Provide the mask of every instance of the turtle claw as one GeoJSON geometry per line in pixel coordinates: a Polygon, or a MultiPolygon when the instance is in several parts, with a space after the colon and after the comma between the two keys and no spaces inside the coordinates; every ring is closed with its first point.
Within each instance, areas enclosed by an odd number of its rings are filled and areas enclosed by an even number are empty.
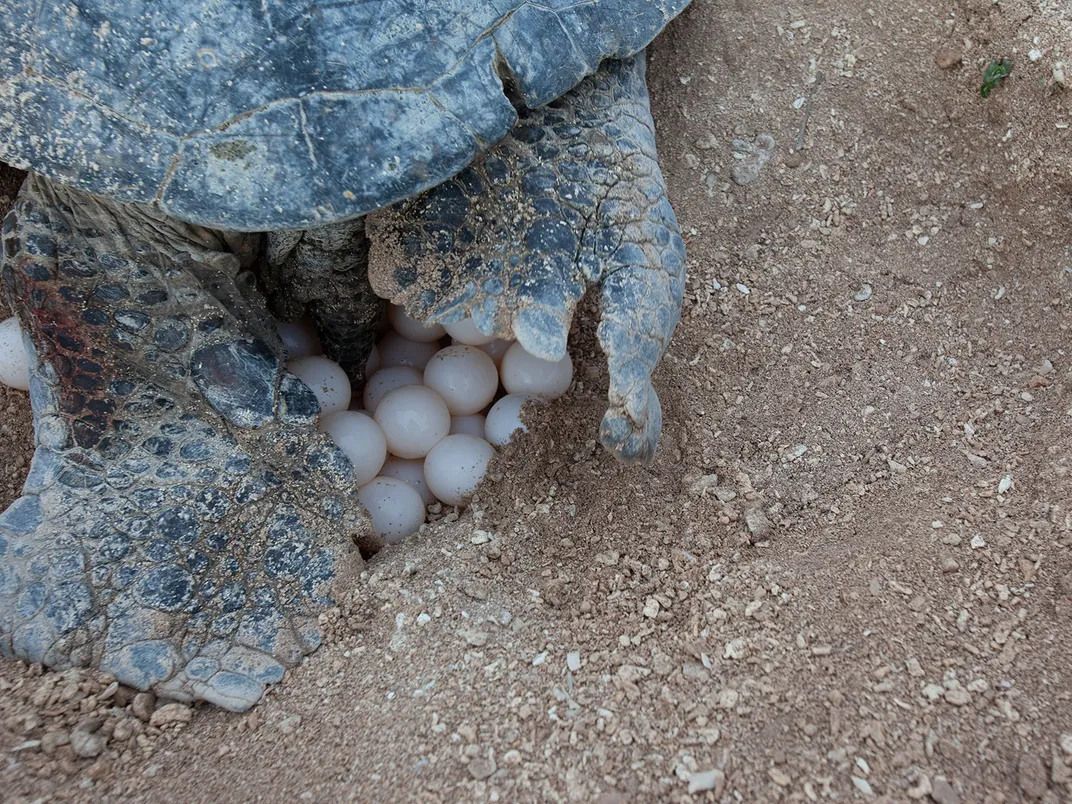
{"type": "Polygon", "coordinates": [[[92,197],[31,176],[16,205],[17,225],[5,227],[4,281],[31,339],[31,393],[37,448],[22,497],[0,516],[0,652],[57,668],[93,664],[133,687],[184,700],[203,699],[233,710],[247,709],[290,667],[319,645],[317,617],[362,567],[353,539],[367,526],[353,490],[350,462],[315,426],[319,408],[309,388],[281,368],[280,345],[265,339],[271,328],[263,300],[234,285],[240,262],[211,231],[190,227],[133,205],[109,207],[92,197]],[[153,315],[128,307],[137,298],[153,315]]]}
{"type": "Polygon", "coordinates": [[[636,395],[643,398],[642,402],[609,408],[603,418],[600,428],[600,440],[605,449],[623,463],[648,465],[652,463],[660,437],[662,421],[661,404],[649,381],[643,389],[638,389],[636,395]]]}

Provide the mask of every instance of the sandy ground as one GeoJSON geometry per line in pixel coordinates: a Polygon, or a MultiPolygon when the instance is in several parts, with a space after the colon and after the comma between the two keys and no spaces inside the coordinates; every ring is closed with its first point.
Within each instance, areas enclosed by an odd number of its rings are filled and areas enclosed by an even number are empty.
{"type": "MultiPolygon", "coordinates": [[[[0,666],[0,781],[7,800],[518,801],[813,801],[1058,802],[1072,800],[1072,361],[1067,348],[1072,279],[1072,97],[1052,76],[1059,60],[1072,80],[1072,11],[1062,2],[778,3],[696,1],[652,49],[651,83],[663,163],[690,252],[690,278],[682,323],[657,378],[666,417],[663,445],[652,469],[620,469],[594,443],[606,383],[589,304],[572,339],[578,382],[569,397],[535,418],[532,437],[503,456],[475,506],[374,559],[349,600],[324,616],[328,643],[246,716],[153,704],[91,673],[51,674],[9,663],[0,666]],[[767,132],[778,140],[778,151],[753,185],[733,183],[731,141],[767,132]],[[985,64],[1002,55],[1014,59],[1013,75],[985,101],[978,92],[985,64]],[[802,152],[792,153],[805,110],[795,101],[814,94],[802,152]]],[[[0,391],[1,504],[16,495],[29,450],[26,397],[0,391]]]]}

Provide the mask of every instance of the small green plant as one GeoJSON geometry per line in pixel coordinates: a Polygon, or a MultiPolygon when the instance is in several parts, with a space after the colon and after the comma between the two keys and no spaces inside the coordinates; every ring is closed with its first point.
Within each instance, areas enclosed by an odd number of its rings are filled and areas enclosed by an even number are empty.
{"type": "Polygon", "coordinates": [[[983,83],[980,91],[983,98],[987,98],[994,89],[998,86],[1001,81],[1009,76],[1012,70],[1012,61],[1008,59],[999,59],[991,62],[984,71],[983,76],[983,83]]]}

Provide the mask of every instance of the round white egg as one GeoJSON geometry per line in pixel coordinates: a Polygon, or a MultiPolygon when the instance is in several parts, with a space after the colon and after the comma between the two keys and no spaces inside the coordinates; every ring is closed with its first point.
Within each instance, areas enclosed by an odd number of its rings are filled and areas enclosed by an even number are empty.
{"type": "Polygon", "coordinates": [[[453,339],[459,343],[466,345],[479,346],[491,343],[496,340],[496,336],[483,334],[477,327],[473,319],[469,317],[453,323],[443,324],[446,331],[453,339]]]}
{"type": "Polygon", "coordinates": [[[387,448],[386,439],[381,428],[372,418],[363,412],[341,411],[321,418],[319,428],[328,435],[349,459],[353,467],[355,485],[363,486],[379,474],[387,456],[387,448]]]}
{"type": "Polygon", "coordinates": [[[437,324],[427,325],[409,316],[401,306],[389,305],[388,318],[395,331],[406,339],[417,342],[430,342],[437,341],[445,335],[446,331],[442,325],[437,324]]]}
{"type": "Polygon", "coordinates": [[[497,367],[501,364],[502,358],[515,341],[498,339],[490,343],[482,345],[477,347],[490,356],[497,367]]]}
{"type": "Polygon", "coordinates": [[[323,350],[316,328],[311,322],[305,321],[297,322],[278,322],[276,327],[289,359],[295,359],[314,356],[322,354],[323,350]]]}
{"type": "Polygon", "coordinates": [[[494,446],[501,447],[509,443],[517,432],[525,433],[529,431],[521,419],[521,410],[523,405],[534,397],[526,394],[508,394],[496,402],[486,416],[485,429],[485,439],[494,446]]]}
{"type": "Polygon", "coordinates": [[[291,360],[287,365],[287,369],[308,385],[320,403],[322,416],[347,409],[350,403],[351,387],[345,372],[337,363],[321,356],[312,356],[291,360]]]}
{"type": "Polygon", "coordinates": [[[411,385],[422,385],[422,375],[420,371],[410,366],[390,366],[379,370],[368,378],[363,393],[364,408],[369,414],[373,415],[384,396],[395,389],[411,385]]]}
{"type": "Polygon", "coordinates": [[[429,360],[441,347],[435,342],[419,342],[410,340],[393,331],[385,334],[378,344],[381,366],[385,367],[401,365],[410,366],[423,371],[429,360]]]}
{"type": "Polygon", "coordinates": [[[477,347],[465,345],[453,345],[438,351],[425,368],[423,376],[424,384],[438,393],[446,403],[452,415],[463,416],[478,412],[493,400],[499,384],[498,372],[491,358],[477,347]]]}
{"type": "Polygon", "coordinates": [[[17,317],[11,317],[0,323],[0,382],[10,387],[25,391],[29,390],[29,356],[23,340],[23,336],[17,317]]]}
{"type": "Polygon", "coordinates": [[[440,396],[430,388],[412,385],[396,389],[383,396],[373,416],[386,435],[388,449],[391,454],[410,459],[424,456],[449,433],[451,423],[449,409],[440,396]]]}
{"type": "Polygon", "coordinates": [[[358,501],[368,511],[374,531],[386,544],[396,544],[416,532],[425,520],[425,505],[420,495],[412,486],[397,478],[380,476],[375,478],[358,490],[358,501]]]}
{"type": "Polygon", "coordinates": [[[553,362],[540,359],[525,351],[520,343],[514,343],[508,350],[502,359],[500,370],[503,386],[509,394],[522,393],[537,395],[550,399],[559,398],[568,388],[572,379],[573,368],[571,359],[568,353],[559,361],[553,362]]]}
{"type": "Polygon", "coordinates": [[[441,501],[450,505],[461,505],[476,489],[485,476],[488,465],[495,454],[494,448],[485,440],[465,434],[448,435],[428,453],[424,463],[425,479],[432,493],[441,501]]]}
{"type": "Polygon", "coordinates": [[[380,471],[380,476],[391,477],[404,481],[418,491],[425,505],[433,503],[437,500],[428,487],[424,475],[424,459],[404,459],[389,454],[380,471]]]}
{"type": "Polygon", "coordinates": [[[380,354],[377,346],[373,345],[366,363],[365,372],[365,376],[366,378],[370,377],[380,369],[381,363],[380,354]]]}
{"type": "Polygon", "coordinates": [[[472,435],[479,438],[485,438],[485,416],[479,413],[462,416],[452,416],[450,434],[463,434],[472,435]]]}

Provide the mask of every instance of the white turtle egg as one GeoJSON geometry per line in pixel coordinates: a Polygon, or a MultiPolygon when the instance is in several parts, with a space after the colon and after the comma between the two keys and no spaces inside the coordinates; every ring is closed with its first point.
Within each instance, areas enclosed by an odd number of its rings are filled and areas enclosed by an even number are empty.
{"type": "Polygon", "coordinates": [[[29,356],[23,340],[23,336],[17,317],[11,317],[0,323],[0,382],[10,387],[25,391],[29,390],[29,356]]]}
{"type": "Polygon", "coordinates": [[[445,335],[446,331],[442,325],[437,324],[427,325],[409,316],[401,306],[389,305],[388,318],[395,331],[405,338],[417,342],[432,342],[437,341],[445,335]]]}
{"type": "Polygon", "coordinates": [[[485,438],[485,416],[479,413],[462,416],[452,416],[450,434],[466,434],[481,438],[485,438]]]}
{"type": "Polygon", "coordinates": [[[416,532],[425,520],[425,506],[420,494],[411,486],[398,478],[378,476],[358,490],[358,501],[368,511],[374,531],[387,544],[396,544],[416,532]]]}
{"type": "Polygon", "coordinates": [[[287,369],[307,384],[319,401],[322,416],[347,409],[350,403],[351,387],[345,372],[337,363],[321,356],[311,356],[288,361],[287,369]]]}
{"type": "Polygon", "coordinates": [[[446,404],[436,392],[424,386],[412,385],[395,389],[384,396],[375,411],[374,418],[383,430],[387,440],[388,449],[391,454],[410,459],[423,457],[450,432],[450,414],[446,404]]]}
{"type": "Polygon", "coordinates": [[[381,365],[381,360],[379,350],[377,346],[373,345],[366,363],[365,372],[365,377],[368,378],[378,371],[381,365]]]}
{"type": "Polygon", "coordinates": [[[500,368],[502,383],[508,394],[525,393],[542,396],[551,400],[560,396],[568,389],[572,379],[573,365],[568,353],[559,361],[553,362],[540,359],[525,351],[520,343],[514,343],[504,355],[500,368]]]}
{"type": "Polygon", "coordinates": [[[521,419],[521,410],[523,405],[534,397],[526,394],[508,394],[496,402],[486,416],[485,429],[485,439],[495,446],[502,447],[512,441],[514,434],[518,432],[524,433],[529,432],[521,419]]]}
{"type": "Polygon", "coordinates": [[[514,342],[509,340],[498,339],[490,343],[479,346],[479,348],[491,357],[496,366],[499,366],[503,357],[514,342]]]}
{"type": "Polygon", "coordinates": [[[420,371],[410,366],[390,366],[381,369],[369,377],[363,391],[363,401],[365,409],[370,415],[374,415],[377,408],[384,396],[395,389],[410,385],[422,385],[422,375],[420,371]]]}
{"type": "Polygon", "coordinates": [[[437,500],[428,487],[424,475],[424,459],[406,459],[391,455],[388,456],[380,471],[380,476],[391,477],[404,481],[418,491],[425,505],[433,503],[437,500]]]}
{"type": "Polygon", "coordinates": [[[289,359],[295,359],[314,356],[322,354],[323,350],[316,328],[311,322],[305,321],[297,322],[278,322],[276,327],[289,359]]]}
{"type": "Polygon", "coordinates": [[[429,360],[441,347],[435,342],[419,342],[410,340],[393,331],[385,334],[378,344],[382,367],[401,365],[411,366],[423,371],[429,360]]]}
{"type": "Polygon", "coordinates": [[[456,322],[443,325],[447,333],[451,335],[453,339],[459,343],[466,345],[479,346],[491,343],[496,340],[496,335],[485,335],[477,328],[473,319],[469,317],[456,322]]]}
{"type": "Polygon", "coordinates": [[[443,439],[428,453],[424,463],[425,479],[432,493],[441,501],[450,505],[461,505],[476,489],[485,476],[489,462],[495,455],[495,449],[485,440],[467,434],[454,434],[443,439]]]}
{"type": "Polygon", "coordinates": [[[466,345],[452,345],[437,352],[425,368],[423,376],[424,384],[438,393],[445,401],[452,415],[463,416],[478,412],[493,400],[498,386],[498,373],[492,359],[478,348],[466,345]]]}
{"type": "Polygon", "coordinates": [[[363,412],[341,411],[321,418],[319,428],[328,435],[349,459],[353,467],[355,484],[359,486],[365,485],[379,474],[387,456],[386,439],[381,428],[372,418],[363,412]]]}

